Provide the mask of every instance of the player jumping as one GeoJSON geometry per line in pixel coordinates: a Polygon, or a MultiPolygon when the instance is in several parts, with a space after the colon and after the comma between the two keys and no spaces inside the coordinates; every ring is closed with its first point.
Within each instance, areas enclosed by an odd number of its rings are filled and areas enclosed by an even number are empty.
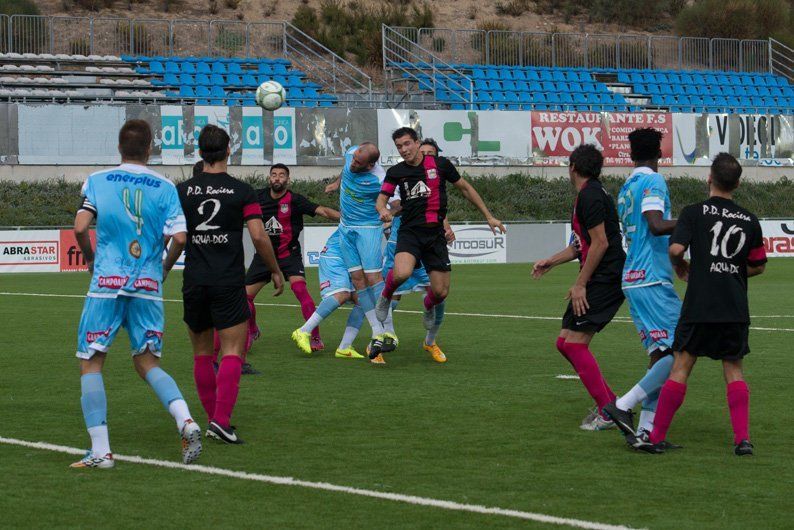
{"type": "MultiPolygon", "coordinates": [[[[417,266],[423,266],[428,271],[431,286],[424,300],[423,324],[426,330],[437,332],[443,321],[445,300],[449,292],[451,264],[449,258],[443,222],[446,217],[447,207],[446,182],[450,182],[482,213],[493,232],[506,233],[504,225],[492,215],[473,186],[460,176],[457,170],[445,157],[427,156],[421,153],[417,132],[410,127],[403,127],[392,133],[392,139],[404,161],[389,168],[376,205],[382,221],[393,222],[393,216],[387,205],[388,199],[400,188],[402,219],[398,233],[393,267],[386,279],[385,285],[376,305],[376,316],[382,323],[388,318],[392,296],[406,280],[410,278],[417,266]]],[[[433,352],[434,359],[446,358],[434,342],[430,344],[424,342],[423,346],[433,352]]]]}
{"type": "Polygon", "coordinates": [[[722,361],[731,421],[734,433],[734,453],[739,456],[754,454],[749,438],[749,389],[743,377],[742,360],[750,351],[748,341],[750,320],[747,293],[747,278],[763,273],[767,259],[760,224],[755,215],[733,202],[732,196],[739,183],[742,169],[735,157],[721,152],[713,161],[708,181],[710,192],[709,200],[688,206],[682,211],[670,241],[669,256],[677,275],[688,284],[674,340],[675,359],[669,378],[662,387],[652,432],[649,441],[635,440],[635,447],[651,453],[663,453],[666,434],[675,414],[685,399],[687,380],[698,358],[703,356],[722,361]],[[691,257],[691,264],[683,258],[688,249],[691,257]]]}
{"type": "Polygon", "coordinates": [[[147,168],[153,136],[147,121],[129,120],[120,130],[118,147],[123,162],[119,167],[95,173],[88,177],[82,188],[82,203],[75,217],[75,236],[92,276],[79,327],[77,356],[80,360],[81,376],[81,404],[92,447],[81,460],[70,466],[78,468],[113,468],[114,462],[110,447],[107,423],[107,401],[102,373],[107,352],[120,328],[124,327],[129,334],[135,370],[152,388],[164,406],[174,418],[182,440],[182,459],[185,464],[196,461],[202,450],[200,428],[193,420],[184,399],[173,378],[160,368],[164,322],[162,295],[163,282],[185,246],[185,220],[175,187],[168,179],[147,168]],[[89,226],[96,217],[96,254],[91,243],[89,226]],[[164,262],[162,257],[166,238],[172,239],[164,262]]]}
{"type": "Polygon", "coordinates": [[[599,178],[603,164],[603,156],[594,145],[586,144],[578,147],[570,154],[569,173],[571,181],[578,193],[572,217],[573,243],[565,249],[549,258],[534,263],[533,276],[536,280],[556,266],[580,258],[580,273],[566,296],[570,301],[563,317],[562,329],[555,346],[577,372],[583,384],[596,403],[596,410],[584,420],[580,427],[585,430],[601,430],[615,425],[602,412],[603,407],[614,400],[615,396],[603,376],[589,345],[595,333],[600,332],[614,317],[624,300],[621,284],[621,276],[625,259],[617,211],[613,201],[604,188],[599,178]]]}
{"type": "MultiPolygon", "coordinates": [[[[285,274],[290,287],[300,304],[304,319],[309,319],[316,309],[314,302],[307,288],[301,247],[299,241],[299,236],[303,229],[303,215],[313,216],[318,215],[337,222],[341,216],[336,210],[315,204],[303,196],[289,190],[290,179],[289,168],[283,164],[275,164],[269,170],[269,187],[257,191],[259,203],[262,210],[264,225],[277,256],[280,270],[285,274]]],[[[270,270],[259,255],[255,255],[248,269],[245,280],[247,297],[250,313],[247,348],[250,349],[251,343],[259,336],[254,300],[258,293],[271,279],[270,270]]],[[[319,327],[315,327],[309,336],[299,336],[301,349],[309,353],[320,350],[324,348],[319,332],[319,327]]]]}
{"type": "MultiPolygon", "coordinates": [[[[672,349],[674,330],[680,314],[681,302],[673,287],[673,272],[668,256],[668,241],[676,223],[671,217],[671,206],[667,184],[658,171],[662,133],[651,128],[633,130],[628,136],[632,158],[635,168],[619,193],[618,208],[628,251],[623,271],[623,291],[629,303],[630,313],[649,358],[649,367],[643,378],[627,393],[604,407],[604,411],[626,435],[636,436],[646,442],[652,428],[659,392],[673,365],[672,349]],[[633,408],[642,401],[638,433],[634,429],[633,408]]],[[[666,443],[668,448],[679,447],[666,443]]]]}
{"type": "Polygon", "coordinates": [[[184,315],[194,352],[194,376],[199,398],[210,421],[205,435],[230,444],[242,443],[230,421],[237,398],[246,342],[249,307],[246,300],[243,240],[243,224],[247,227],[255,249],[271,273],[276,297],[282,293],[284,280],[262,221],[262,212],[255,192],[251,186],[227,175],[227,162],[230,151],[228,133],[217,126],[207,124],[199,135],[199,153],[204,162],[204,172],[178,185],[178,191],[187,222],[188,237],[183,282],[184,315]],[[221,345],[221,358],[216,374],[213,364],[213,328],[217,329],[221,345]]]}

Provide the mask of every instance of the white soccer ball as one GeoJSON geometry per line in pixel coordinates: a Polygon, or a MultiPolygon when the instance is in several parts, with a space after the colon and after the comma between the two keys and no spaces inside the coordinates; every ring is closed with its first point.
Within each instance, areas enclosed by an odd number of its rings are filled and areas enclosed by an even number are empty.
{"type": "Polygon", "coordinates": [[[269,111],[275,111],[283,105],[286,99],[286,93],[282,85],[275,81],[265,81],[256,89],[255,101],[257,105],[269,111]]]}

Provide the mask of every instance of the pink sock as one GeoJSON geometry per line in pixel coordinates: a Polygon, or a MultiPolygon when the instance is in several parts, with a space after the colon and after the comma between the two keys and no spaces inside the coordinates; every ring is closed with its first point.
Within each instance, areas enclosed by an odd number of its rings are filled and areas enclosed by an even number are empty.
{"type": "MultiPolygon", "coordinates": [[[[316,307],[314,301],[309,293],[305,282],[301,281],[301,282],[290,283],[291,288],[300,304],[303,317],[305,321],[309,319],[315,311],[316,307]]],[[[313,338],[319,338],[319,326],[314,328],[311,334],[313,338]]]]}
{"type": "Polygon", "coordinates": [[[686,384],[679,383],[668,378],[662,387],[659,398],[656,412],[653,423],[654,427],[650,437],[650,441],[655,444],[665,440],[669,427],[676,412],[684,402],[687,388],[686,384]]]}
{"type": "Polygon", "coordinates": [[[571,360],[566,352],[565,345],[566,342],[564,337],[558,337],[556,341],[555,345],[557,349],[568,362],[573,366],[573,364],[571,360]]]}
{"type": "Polygon", "coordinates": [[[727,385],[727,397],[734,434],[734,444],[738,444],[744,440],[749,440],[749,389],[745,381],[735,381],[727,385]]]}
{"type": "Polygon", "coordinates": [[[588,392],[595,401],[599,409],[612,401],[613,395],[601,373],[598,363],[586,344],[574,343],[566,342],[563,347],[567,355],[566,356],[574,367],[588,392]]]}
{"type": "Polygon", "coordinates": [[[248,322],[248,333],[254,335],[259,335],[260,331],[257,324],[256,317],[256,307],[254,301],[255,297],[251,295],[247,295],[247,299],[250,315],[248,322]]]}
{"type": "Polygon", "coordinates": [[[216,392],[215,407],[212,420],[224,428],[228,428],[230,424],[230,420],[233,409],[236,403],[239,390],[239,384],[243,359],[235,355],[226,355],[221,360],[218,372],[216,376],[217,386],[216,392]]]}
{"type": "Polygon", "coordinates": [[[394,293],[399,286],[394,280],[393,274],[393,270],[389,270],[385,280],[385,285],[383,290],[380,295],[389,300],[391,300],[394,293]]]}
{"type": "Polygon", "coordinates": [[[194,357],[194,378],[200,401],[209,419],[211,420],[215,410],[216,400],[216,376],[213,364],[213,357],[208,355],[199,355],[194,357]]]}
{"type": "Polygon", "coordinates": [[[428,287],[427,294],[424,299],[424,306],[426,310],[428,310],[444,301],[444,298],[437,297],[428,287]]]}

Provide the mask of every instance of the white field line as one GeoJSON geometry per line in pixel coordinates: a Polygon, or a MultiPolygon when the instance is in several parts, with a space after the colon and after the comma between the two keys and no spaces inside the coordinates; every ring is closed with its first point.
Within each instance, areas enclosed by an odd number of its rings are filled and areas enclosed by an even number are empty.
{"type": "MultiPolygon", "coordinates": [[[[207,474],[285,486],[294,486],[372,498],[420,506],[487,515],[493,515],[576,528],[599,530],[630,530],[629,527],[554,516],[537,513],[471,504],[467,504],[451,501],[350,487],[323,482],[306,481],[289,477],[259,474],[201,465],[187,465],[176,462],[132,456],[114,454],[114,459],[118,461],[207,474]]],[[[33,442],[11,438],[0,437],[0,443],[30,448],[76,455],[84,455],[84,450],[65,446],[39,442],[33,442]]],[[[92,472],[109,473],[105,469],[92,472]]]]}
{"type": "MultiPolygon", "coordinates": [[[[456,316],[509,319],[555,321],[561,321],[561,317],[553,316],[524,315],[506,314],[472,313],[451,312],[446,311],[445,316],[456,316]]],[[[0,292],[0,296],[18,296],[41,297],[76,298],[84,299],[86,295],[41,293],[11,292],[0,292]]],[[[299,308],[299,304],[259,303],[255,303],[256,306],[265,307],[284,307],[299,308]]],[[[786,328],[751,327],[752,330],[767,331],[794,332],[794,329],[786,328]]],[[[794,315],[755,315],[750,318],[794,318],[794,315]]],[[[625,317],[616,317],[612,321],[624,323],[632,323],[632,319],[625,317]]],[[[405,310],[399,309],[395,311],[399,313],[418,314],[422,314],[422,312],[417,310],[405,310]]],[[[182,303],[182,299],[163,299],[164,302],[173,303],[182,303]]]]}

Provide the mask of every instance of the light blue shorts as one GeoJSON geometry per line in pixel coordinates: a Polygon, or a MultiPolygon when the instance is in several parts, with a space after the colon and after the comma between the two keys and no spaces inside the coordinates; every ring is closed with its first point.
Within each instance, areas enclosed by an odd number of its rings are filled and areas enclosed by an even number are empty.
{"type": "Polygon", "coordinates": [[[340,292],[354,292],[349,273],[341,257],[329,257],[321,255],[319,259],[319,279],[322,299],[340,292]]]}
{"type": "Polygon", "coordinates": [[[373,273],[382,271],[383,257],[382,243],[383,239],[383,230],[381,226],[365,227],[347,227],[340,224],[339,229],[341,251],[345,266],[349,272],[363,269],[364,273],[373,273]]]}
{"type": "Polygon", "coordinates": [[[671,284],[658,284],[649,286],[624,289],[624,293],[629,303],[629,311],[644,347],[650,353],[659,348],[666,348],[671,349],[673,345],[674,333],[680,315],[682,303],[671,284]]]}
{"type": "Polygon", "coordinates": [[[96,352],[107,352],[120,328],[124,327],[129,334],[132,355],[144,353],[147,349],[158,358],[161,354],[163,330],[164,330],[164,313],[162,301],[126,296],[118,296],[114,298],[100,298],[88,296],[85,300],[78,331],[78,343],[76,357],[89,360],[96,352]]]}

